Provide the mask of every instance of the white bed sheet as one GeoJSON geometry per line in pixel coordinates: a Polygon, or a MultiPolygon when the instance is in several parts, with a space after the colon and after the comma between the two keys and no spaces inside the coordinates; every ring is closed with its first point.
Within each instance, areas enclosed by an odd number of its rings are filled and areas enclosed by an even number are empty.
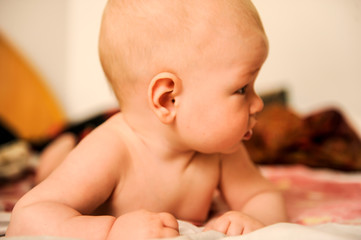
{"type": "MultiPolygon", "coordinates": [[[[361,240],[361,225],[350,225],[335,223],[329,223],[312,226],[306,226],[290,223],[280,223],[269,226],[248,234],[239,236],[225,236],[224,234],[214,231],[202,232],[202,228],[199,228],[191,224],[184,222],[179,222],[181,236],[173,238],[163,239],[164,240],[264,240],[262,239],[269,240],[361,240]]],[[[72,238],[46,237],[48,236],[38,237],[25,236],[23,237],[6,237],[0,238],[2,240],[77,240],[72,238]]]]}
{"type": "Polygon", "coordinates": [[[202,232],[202,228],[199,228],[191,224],[184,222],[179,222],[181,236],[174,238],[170,238],[167,240],[221,240],[225,239],[230,240],[260,240],[264,239],[271,240],[344,240],[361,240],[361,225],[350,225],[334,223],[327,223],[314,226],[307,226],[290,223],[280,223],[269,226],[248,234],[240,236],[226,236],[221,233],[213,231],[206,232],[202,232]]]}

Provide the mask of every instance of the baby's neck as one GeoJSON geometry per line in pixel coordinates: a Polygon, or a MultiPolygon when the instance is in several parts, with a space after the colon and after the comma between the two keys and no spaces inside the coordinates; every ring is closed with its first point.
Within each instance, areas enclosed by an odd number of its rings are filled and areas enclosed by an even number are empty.
{"type": "Polygon", "coordinates": [[[127,115],[122,114],[123,116],[124,122],[128,127],[130,135],[132,135],[136,146],[140,148],[145,150],[150,153],[155,157],[164,161],[170,161],[181,160],[182,162],[186,162],[191,161],[196,152],[192,149],[188,149],[187,147],[182,145],[177,139],[177,135],[175,130],[171,126],[160,123],[158,119],[150,117],[145,117],[139,120],[127,115]],[[145,121],[143,120],[148,119],[145,121]]]}

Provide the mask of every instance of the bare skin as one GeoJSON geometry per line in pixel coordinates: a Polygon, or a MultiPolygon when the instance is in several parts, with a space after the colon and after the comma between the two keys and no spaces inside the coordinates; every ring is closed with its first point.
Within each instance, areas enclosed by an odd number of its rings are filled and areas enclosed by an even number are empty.
{"type": "Polygon", "coordinates": [[[22,198],[15,206],[7,235],[45,235],[74,237],[86,239],[143,239],[179,236],[177,219],[205,225],[205,230],[215,230],[230,235],[244,234],[276,222],[287,221],[282,196],[259,172],[250,159],[242,142],[250,139],[256,122],[256,114],[262,110],[263,102],[255,92],[254,86],[257,75],[267,56],[269,44],[261,27],[254,23],[240,32],[227,17],[223,26],[230,26],[227,30],[214,32],[211,25],[201,31],[207,41],[201,56],[192,52],[188,54],[197,64],[186,65],[186,71],[173,72],[162,69],[152,74],[149,81],[140,87],[137,95],[130,94],[120,113],[111,118],[85,138],[48,177],[22,198]],[[215,192],[219,192],[229,208],[225,212],[221,212],[209,219],[209,213],[215,192]]]}
{"type": "MultiPolygon", "coordinates": [[[[160,237],[170,237],[178,235],[176,219],[199,223],[206,223],[215,190],[220,183],[222,191],[228,191],[227,187],[234,187],[226,181],[239,181],[237,200],[242,206],[242,212],[229,212],[216,220],[210,221],[205,230],[214,229],[232,235],[243,234],[259,228],[274,221],[264,219],[265,223],[252,219],[250,225],[237,225],[237,227],[229,227],[227,222],[233,223],[233,219],[239,219],[250,218],[245,214],[262,215],[268,212],[272,213],[274,209],[262,209],[260,205],[257,209],[248,209],[247,205],[264,197],[275,202],[279,200],[278,192],[274,192],[270,184],[264,179],[260,175],[249,159],[243,147],[232,156],[217,154],[203,154],[195,153],[186,158],[175,161],[165,161],[158,159],[143,145],[126,125],[120,113],[112,118],[88,137],[74,150],[60,167],[48,178],[36,187],[18,203],[14,212],[19,208],[36,210],[36,215],[24,216],[19,223],[24,229],[15,228],[37,236],[40,233],[44,235],[68,236],[91,239],[102,239],[111,238],[138,239],[160,237]],[[77,156],[88,150],[89,145],[98,145],[99,141],[109,143],[107,147],[98,148],[89,155],[86,162],[77,156]],[[49,228],[44,229],[41,223],[45,215],[51,221],[62,223],[58,229],[49,228]],[[80,226],[93,225],[94,227],[92,232],[78,231],[80,226]],[[114,137],[125,137],[134,140],[125,145],[122,141],[115,141],[114,137]],[[228,177],[232,176],[232,171],[227,170],[235,169],[233,179],[221,178],[222,173],[221,169],[226,170],[228,177]],[[39,215],[37,227],[29,226],[28,219],[31,218],[33,224],[36,220],[39,215]],[[82,216],[94,213],[107,215],[109,216],[82,216]],[[102,161],[90,156],[103,155],[102,161]],[[114,136],[113,132],[121,130],[121,136],[114,136]],[[109,153],[116,155],[123,156],[118,158],[110,157],[109,153]],[[87,169],[87,171],[76,172],[80,169],[87,169]],[[252,202],[249,196],[254,196],[252,202]],[[78,189],[70,192],[69,189],[78,189]],[[69,172],[73,173],[70,178],[69,172]]],[[[279,209],[282,212],[282,205],[278,205],[279,209]]],[[[14,233],[13,229],[9,228],[10,233],[14,233]]]]}

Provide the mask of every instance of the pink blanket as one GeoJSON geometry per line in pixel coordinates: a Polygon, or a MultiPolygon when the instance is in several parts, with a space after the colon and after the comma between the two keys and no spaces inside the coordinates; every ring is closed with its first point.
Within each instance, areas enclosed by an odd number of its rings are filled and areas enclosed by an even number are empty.
{"type": "Polygon", "coordinates": [[[346,224],[361,224],[361,172],[355,173],[347,173],[329,170],[312,169],[299,165],[294,166],[282,167],[262,167],[262,172],[283,191],[286,201],[286,206],[289,214],[290,222],[306,225],[312,225],[330,222],[334,222],[346,224]]]}

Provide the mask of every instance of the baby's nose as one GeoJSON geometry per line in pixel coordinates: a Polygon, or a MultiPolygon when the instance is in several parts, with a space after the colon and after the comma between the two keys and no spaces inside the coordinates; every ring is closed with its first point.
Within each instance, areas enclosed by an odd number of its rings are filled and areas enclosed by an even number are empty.
{"type": "Polygon", "coordinates": [[[254,96],[252,103],[251,108],[250,110],[251,114],[255,114],[261,112],[263,110],[264,104],[264,103],[260,96],[255,93],[254,96]]]}

